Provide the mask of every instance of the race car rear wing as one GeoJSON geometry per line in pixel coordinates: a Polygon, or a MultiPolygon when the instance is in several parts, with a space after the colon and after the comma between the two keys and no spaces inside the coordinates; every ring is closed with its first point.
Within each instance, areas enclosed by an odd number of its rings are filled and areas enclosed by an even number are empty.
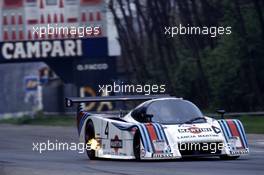
{"type": "Polygon", "coordinates": [[[117,101],[131,101],[148,100],[160,98],[164,98],[171,97],[171,96],[167,94],[161,95],[135,95],[117,96],[111,96],[93,97],[69,97],[65,98],[65,103],[66,107],[72,107],[74,103],[83,103],[94,102],[117,101]]]}

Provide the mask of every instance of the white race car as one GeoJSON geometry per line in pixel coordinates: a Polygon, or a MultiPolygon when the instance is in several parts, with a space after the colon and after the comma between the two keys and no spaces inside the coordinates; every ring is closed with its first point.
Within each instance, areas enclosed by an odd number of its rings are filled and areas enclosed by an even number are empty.
{"type": "Polygon", "coordinates": [[[87,145],[87,154],[90,159],[102,158],[119,159],[155,160],[156,159],[176,159],[191,156],[218,156],[223,159],[237,159],[239,156],[248,154],[249,150],[245,132],[242,124],[239,120],[233,119],[224,119],[218,120],[204,116],[197,106],[190,102],[181,98],[176,98],[164,95],[153,95],[151,96],[120,96],[98,97],[76,98],[66,98],[66,106],[70,107],[74,103],[78,103],[77,122],[78,130],[81,142],[87,145]],[[109,101],[130,101],[133,100],[146,100],[127,114],[119,113],[121,114],[93,114],[84,110],[82,103],[109,101]]]}

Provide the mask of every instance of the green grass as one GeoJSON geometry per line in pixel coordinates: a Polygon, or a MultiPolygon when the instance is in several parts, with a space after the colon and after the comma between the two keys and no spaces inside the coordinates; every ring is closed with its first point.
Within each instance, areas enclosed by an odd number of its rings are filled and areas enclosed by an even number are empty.
{"type": "MultiPolygon", "coordinates": [[[[236,117],[228,116],[223,117],[226,119],[237,119],[241,121],[243,125],[246,132],[246,133],[259,134],[264,134],[264,116],[242,116],[236,117]]],[[[221,119],[219,115],[218,117],[213,117],[216,119],[221,119]]]]}
{"type": "Polygon", "coordinates": [[[254,116],[246,117],[248,116],[243,116],[238,118],[242,123],[246,131],[246,133],[247,133],[264,134],[264,117],[254,116]]]}
{"type": "Polygon", "coordinates": [[[42,125],[59,126],[73,126],[77,123],[76,122],[75,118],[66,116],[37,116],[33,118],[32,117],[24,116],[25,117],[18,118],[14,118],[2,119],[0,120],[0,124],[3,123],[8,124],[25,125],[42,125]]]}
{"type": "MultiPolygon", "coordinates": [[[[34,118],[28,117],[27,116],[19,118],[14,118],[4,119],[0,120],[0,124],[3,123],[11,124],[24,125],[41,125],[60,126],[75,126],[76,122],[76,121],[74,117],[62,116],[47,116],[39,115],[34,118]]],[[[246,131],[246,133],[264,134],[264,117],[252,116],[246,117],[248,116],[240,116],[242,117],[237,117],[243,124],[244,127],[246,131]]],[[[224,117],[227,118],[234,118],[232,117],[224,117]]]]}

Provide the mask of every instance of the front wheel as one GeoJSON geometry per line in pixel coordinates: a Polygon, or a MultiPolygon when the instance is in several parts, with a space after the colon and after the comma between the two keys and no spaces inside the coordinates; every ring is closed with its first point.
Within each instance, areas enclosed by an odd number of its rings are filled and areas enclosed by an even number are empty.
{"type": "MultiPolygon", "coordinates": [[[[86,124],[85,133],[85,144],[87,144],[89,140],[90,140],[95,138],[95,134],[93,122],[91,121],[90,121],[86,124]]],[[[87,156],[88,156],[90,160],[92,160],[96,159],[95,154],[95,150],[88,149],[86,150],[87,156]]]]}
{"type": "Polygon", "coordinates": [[[222,160],[235,160],[239,158],[241,156],[233,156],[221,155],[220,158],[222,160]]]}

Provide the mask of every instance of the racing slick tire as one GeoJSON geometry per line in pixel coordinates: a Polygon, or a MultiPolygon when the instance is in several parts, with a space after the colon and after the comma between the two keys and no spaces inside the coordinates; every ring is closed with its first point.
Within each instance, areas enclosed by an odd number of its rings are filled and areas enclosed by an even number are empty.
{"type": "Polygon", "coordinates": [[[138,162],[140,159],[140,134],[138,130],[135,134],[133,144],[133,149],[135,158],[138,162]]]}
{"type": "MultiPolygon", "coordinates": [[[[85,143],[87,144],[89,140],[93,139],[94,137],[95,139],[95,134],[93,122],[91,120],[86,124],[85,133],[85,143]]],[[[95,150],[90,150],[86,149],[87,156],[88,156],[90,160],[94,160],[96,159],[95,154],[95,150]]]]}
{"type": "Polygon", "coordinates": [[[220,158],[222,160],[235,160],[239,158],[241,156],[233,156],[221,155],[220,158]]]}

